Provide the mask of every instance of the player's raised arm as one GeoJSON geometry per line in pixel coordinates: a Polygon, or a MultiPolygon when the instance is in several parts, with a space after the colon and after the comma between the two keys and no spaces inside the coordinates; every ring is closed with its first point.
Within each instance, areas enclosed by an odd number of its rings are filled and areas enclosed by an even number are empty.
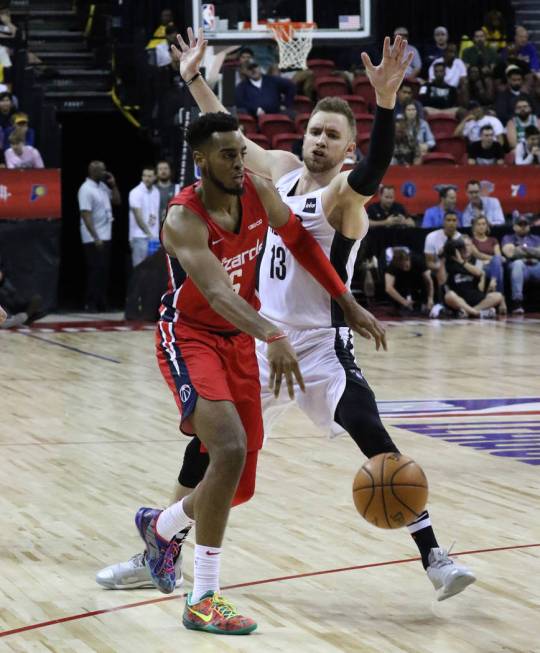
{"type": "MultiPolygon", "coordinates": [[[[196,38],[191,27],[188,30],[188,44],[179,34],[178,41],[178,47],[172,46],[172,59],[178,66],[181,75],[199,108],[203,113],[220,112],[228,112],[200,74],[200,67],[207,45],[202,29],[200,29],[196,38]]],[[[247,147],[246,165],[253,172],[268,179],[275,181],[291,170],[298,168],[301,164],[298,158],[291,153],[280,150],[266,150],[256,144],[248,138],[244,136],[247,147]]]]}
{"type": "Polygon", "coordinates": [[[327,216],[337,206],[344,208],[352,204],[356,208],[366,202],[377,190],[390,164],[394,149],[394,110],[397,91],[402,83],[405,72],[414,54],[405,55],[407,42],[398,35],[391,47],[389,37],[385,38],[381,63],[377,66],[373,65],[367,53],[363,52],[361,56],[368,76],[376,94],[376,108],[369,149],[366,158],[361,161],[349,172],[342,173],[333,180],[324,194],[323,203],[327,216]]]}
{"type": "Polygon", "coordinates": [[[349,327],[367,339],[374,338],[377,350],[382,346],[387,349],[385,330],[372,314],[361,307],[348,290],[315,238],[304,228],[300,220],[292,213],[290,208],[284,203],[276,189],[266,181],[253,179],[259,194],[267,211],[270,225],[279,235],[292,254],[298,261],[325,289],[343,310],[345,320],[349,327]]]}
{"type": "Polygon", "coordinates": [[[208,302],[212,309],[242,331],[258,339],[269,343],[268,356],[271,367],[271,385],[277,397],[284,375],[287,384],[289,396],[294,399],[294,385],[296,381],[304,391],[304,382],[299,369],[296,355],[286,337],[278,327],[260,316],[254,308],[234,291],[232,281],[220,262],[208,247],[208,230],[201,220],[193,213],[182,206],[170,206],[163,228],[162,238],[165,249],[171,255],[177,258],[184,270],[208,302]]]}

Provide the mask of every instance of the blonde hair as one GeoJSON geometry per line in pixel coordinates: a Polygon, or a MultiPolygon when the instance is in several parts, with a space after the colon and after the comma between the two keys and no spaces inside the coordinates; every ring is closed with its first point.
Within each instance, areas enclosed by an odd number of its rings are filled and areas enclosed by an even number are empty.
{"type": "Polygon", "coordinates": [[[341,98],[337,97],[325,97],[317,102],[310,116],[310,120],[316,113],[320,112],[335,113],[343,115],[347,120],[351,132],[352,140],[355,140],[357,132],[356,125],[356,120],[353,112],[349,104],[341,98]]]}

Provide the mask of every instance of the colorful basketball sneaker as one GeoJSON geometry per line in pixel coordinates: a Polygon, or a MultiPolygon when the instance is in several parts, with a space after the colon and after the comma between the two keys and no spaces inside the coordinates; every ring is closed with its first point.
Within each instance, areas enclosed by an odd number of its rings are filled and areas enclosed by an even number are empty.
{"type": "Polygon", "coordinates": [[[459,564],[450,558],[449,555],[452,546],[448,551],[441,548],[432,548],[428,556],[429,565],[426,571],[434,587],[438,591],[437,598],[438,601],[443,601],[462,591],[469,585],[476,581],[476,578],[472,571],[465,566],[459,564]]]}
{"type": "Polygon", "coordinates": [[[257,627],[257,623],[250,618],[240,615],[231,603],[216,593],[209,591],[195,604],[191,604],[191,593],[188,594],[183,615],[183,624],[187,629],[198,630],[215,634],[232,635],[246,635],[254,631],[257,627]]]}
{"type": "Polygon", "coordinates": [[[172,593],[176,585],[176,578],[174,561],[179,551],[179,543],[174,539],[169,542],[160,537],[157,533],[156,528],[157,519],[162,511],[143,507],[138,510],[135,518],[135,522],[141,536],[146,545],[146,560],[153,582],[160,591],[167,594],[172,593]]]}

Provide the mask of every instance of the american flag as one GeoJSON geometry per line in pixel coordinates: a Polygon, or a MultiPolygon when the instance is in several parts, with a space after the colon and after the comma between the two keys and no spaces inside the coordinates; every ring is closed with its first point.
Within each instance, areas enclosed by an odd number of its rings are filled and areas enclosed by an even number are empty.
{"type": "Polygon", "coordinates": [[[361,26],[360,21],[360,15],[339,15],[339,29],[344,30],[359,30],[361,26]]]}

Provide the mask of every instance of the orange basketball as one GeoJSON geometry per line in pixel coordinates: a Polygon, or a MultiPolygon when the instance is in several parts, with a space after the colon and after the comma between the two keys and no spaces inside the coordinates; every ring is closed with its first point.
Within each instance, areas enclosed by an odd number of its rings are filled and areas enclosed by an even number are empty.
{"type": "Polygon", "coordinates": [[[375,456],[368,460],[357,473],[353,485],[353,499],[358,512],[368,521],[379,528],[392,529],[402,527],[414,521],[424,511],[428,495],[428,486],[427,479],[421,467],[412,459],[402,454],[396,453],[383,453],[375,456]]]}

